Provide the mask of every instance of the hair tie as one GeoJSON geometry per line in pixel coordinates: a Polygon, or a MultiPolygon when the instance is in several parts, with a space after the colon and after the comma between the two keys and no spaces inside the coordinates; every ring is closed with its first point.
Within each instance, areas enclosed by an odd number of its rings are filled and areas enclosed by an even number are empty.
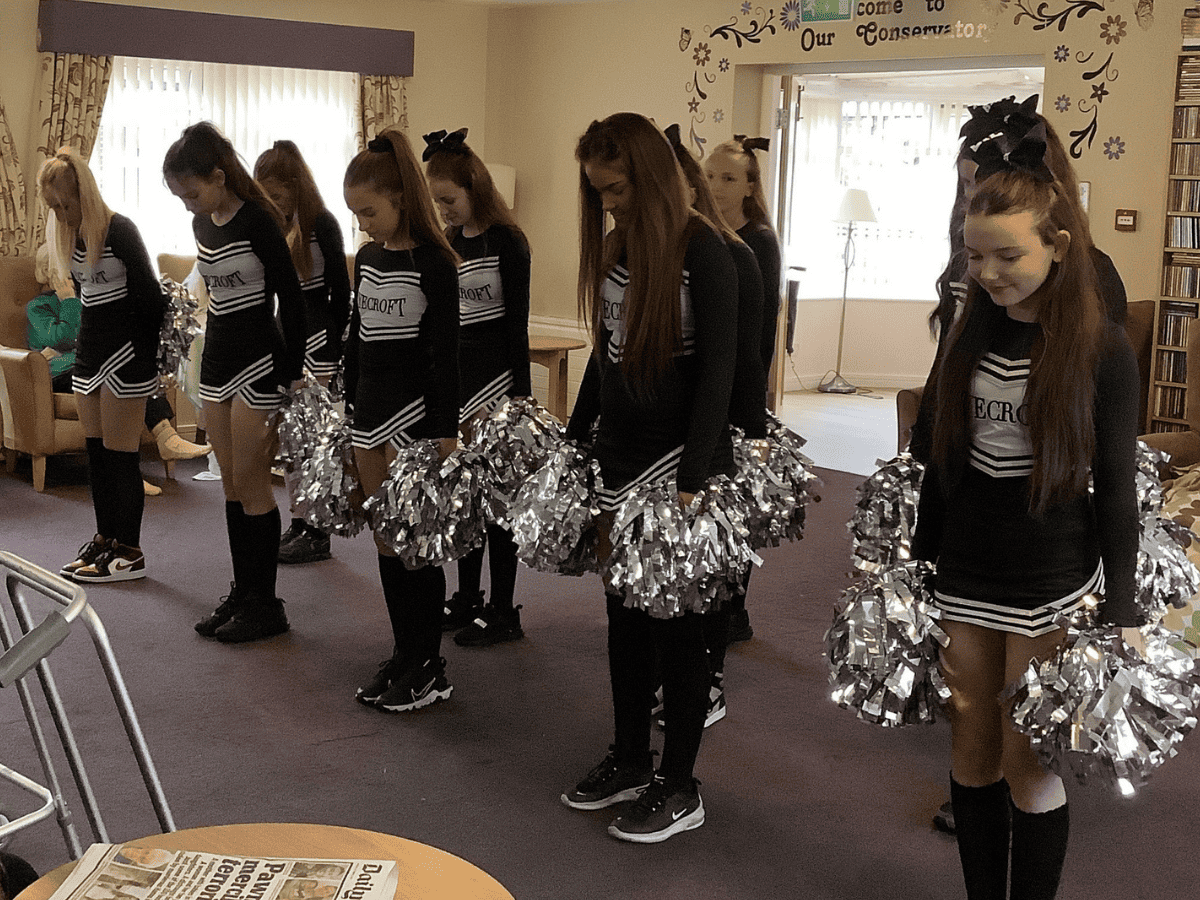
{"type": "Polygon", "coordinates": [[[372,152],[385,153],[392,153],[394,148],[388,139],[381,136],[376,136],[367,142],[367,150],[372,152]]]}
{"type": "Polygon", "coordinates": [[[672,147],[673,148],[683,147],[679,124],[675,123],[664,128],[664,133],[672,147]]]}
{"type": "Polygon", "coordinates": [[[427,145],[422,154],[422,161],[427,162],[436,152],[446,152],[464,154],[471,152],[465,141],[469,128],[464,127],[450,133],[443,130],[429,133],[423,136],[427,145]]]}
{"type": "Polygon", "coordinates": [[[768,137],[758,137],[750,138],[743,134],[735,134],[733,140],[741,144],[744,152],[749,153],[754,150],[759,150],[768,151],[770,142],[768,137]]]}

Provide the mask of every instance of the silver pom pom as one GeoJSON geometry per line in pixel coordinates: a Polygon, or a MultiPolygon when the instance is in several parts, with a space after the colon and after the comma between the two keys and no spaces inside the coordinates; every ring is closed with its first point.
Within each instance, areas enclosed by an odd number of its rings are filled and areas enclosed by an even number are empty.
{"type": "Polygon", "coordinates": [[[157,363],[160,376],[182,378],[193,340],[201,333],[202,329],[197,318],[199,307],[198,301],[185,286],[176,282],[166,275],[160,279],[160,285],[166,297],[166,306],[160,332],[157,363]]]}
{"type": "Polygon", "coordinates": [[[876,571],[904,563],[909,559],[913,533],[915,529],[918,500],[925,466],[904,452],[889,461],[877,461],[879,469],[858,487],[855,511],[847,527],[853,536],[853,562],[858,569],[876,571]]]}
{"type": "Polygon", "coordinates": [[[821,500],[816,491],[822,483],[812,470],[813,462],[800,451],[806,440],[785,427],[777,418],[768,414],[767,460],[760,460],[754,441],[747,440],[736,428],[733,448],[737,471],[732,482],[743,498],[739,501],[754,549],[778,545],[785,540],[797,540],[803,537],[807,502],[821,500]]]}
{"type": "Polygon", "coordinates": [[[387,542],[409,569],[430,565],[438,566],[460,558],[484,543],[485,523],[477,504],[478,492],[475,469],[462,451],[453,452],[442,462],[438,462],[438,442],[431,440],[421,440],[402,448],[389,468],[388,476],[378,491],[364,502],[364,511],[376,537],[387,542]]]}
{"type": "Polygon", "coordinates": [[[1012,701],[1011,716],[1016,728],[1027,735],[1044,764],[1064,777],[1071,774],[1079,781],[1103,783],[1128,797],[1148,779],[1152,771],[1178,752],[1179,743],[1195,728],[1200,707],[1200,672],[1195,659],[1175,645],[1177,636],[1158,624],[1139,629],[1145,643],[1144,650],[1131,646],[1116,629],[1091,627],[1085,617],[1067,624],[1067,638],[1054,655],[1044,662],[1032,661],[1023,677],[1005,693],[1012,701]]]}
{"type": "Polygon", "coordinates": [[[296,468],[311,456],[318,441],[322,436],[340,427],[344,418],[327,389],[323,387],[311,373],[305,372],[301,387],[294,391],[289,389],[286,393],[284,402],[274,415],[279,444],[277,454],[280,460],[296,468]]]}
{"type": "Polygon", "coordinates": [[[509,507],[522,484],[543,466],[553,451],[562,445],[564,429],[557,419],[533,398],[510,398],[477,424],[467,450],[478,462],[481,506],[488,522],[507,524],[509,507]]]}
{"type": "Polygon", "coordinates": [[[939,625],[940,614],[925,587],[926,577],[934,571],[928,563],[914,560],[861,575],[844,591],[836,607],[834,622],[823,639],[830,670],[831,697],[836,704],[855,713],[862,720],[889,727],[935,722],[938,708],[951,696],[938,668],[939,648],[948,644],[948,637],[939,625]]]}
{"type": "Polygon", "coordinates": [[[594,521],[600,512],[595,498],[601,482],[598,462],[572,443],[565,442],[550,452],[542,466],[519,487],[509,508],[507,518],[521,561],[536,570],[577,576],[598,570],[594,521]]]}
{"type": "Polygon", "coordinates": [[[296,514],[325,533],[348,537],[358,534],[366,524],[362,491],[357,479],[349,424],[339,415],[339,419],[318,435],[310,454],[302,461],[292,482],[295,491],[292,500],[296,514]]]}

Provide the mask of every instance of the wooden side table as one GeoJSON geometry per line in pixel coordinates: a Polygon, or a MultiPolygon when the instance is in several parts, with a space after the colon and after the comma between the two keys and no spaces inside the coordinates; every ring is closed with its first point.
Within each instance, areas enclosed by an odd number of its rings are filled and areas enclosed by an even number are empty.
{"type": "MultiPolygon", "coordinates": [[[[398,863],[397,900],[424,898],[471,898],[475,900],[513,900],[512,894],[487,873],[468,862],[448,853],[426,845],[392,835],[338,826],[290,823],[255,823],[211,826],[155,835],[127,842],[132,846],[256,857],[355,859],[395,859],[398,863]]],[[[52,870],[21,893],[21,900],[47,900],[65,880],[75,864],[69,863],[52,870]]]]}
{"type": "Polygon", "coordinates": [[[585,342],[577,339],[538,335],[531,335],[529,339],[530,361],[548,367],[548,410],[564,424],[569,417],[567,385],[568,381],[568,355],[571,350],[581,349],[587,346],[585,342]]]}

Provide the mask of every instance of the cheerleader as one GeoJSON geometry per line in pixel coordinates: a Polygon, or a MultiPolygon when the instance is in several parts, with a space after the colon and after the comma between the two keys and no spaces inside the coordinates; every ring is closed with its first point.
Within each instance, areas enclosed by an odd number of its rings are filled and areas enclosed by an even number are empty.
{"type": "MultiPolygon", "coordinates": [[[[580,309],[593,334],[593,352],[567,432],[574,440],[586,439],[598,416],[599,428],[593,451],[603,478],[602,506],[611,511],[639,484],[662,481],[672,484],[685,507],[713,474],[733,472],[727,415],[736,359],[737,279],[734,263],[718,231],[691,209],[688,189],[667,139],[646,117],[622,112],[588,127],[575,149],[580,168],[581,228],[580,309]],[[605,236],[606,214],[611,214],[615,228],[605,236]]],[[[609,827],[609,833],[622,840],[654,843],[703,824],[705,812],[693,771],[704,728],[711,679],[705,651],[704,616],[689,612],[665,618],[650,598],[607,593],[608,651],[616,737],[608,755],[560,799],[571,808],[590,810],[635,800],[609,827]],[[661,765],[654,771],[650,749],[650,705],[656,657],[660,664],[664,691],[665,732],[661,765]]],[[[611,552],[607,515],[600,523],[599,553],[603,559],[611,552]]]]}
{"type": "Polygon", "coordinates": [[[949,641],[941,655],[943,674],[951,693],[951,791],[959,853],[969,898],[1004,898],[1011,868],[1011,897],[1025,900],[1055,896],[1067,848],[1069,813],[1063,781],[1041,765],[1026,736],[1015,732],[1002,699],[1004,688],[1022,675],[1033,658],[1047,659],[1064,637],[1056,617],[1080,609],[1089,593],[1103,594],[1102,618],[1117,626],[1135,625],[1134,592],[1138,516],[1134,484],[1138,405],[1136,360],[1122,329],[1106,317],[1090,255],[1079,199],[1045,164],[1046,132],[1035,120],[984,141],[975,151],[977,185],[966,209],[964,239],[970,280],[963,314],[948,333],[934,384],[933,446],[921,493],[912,555],[938,565],[934,594],[949,641]]]}
{"type": "Polygon", "coordinates": [[[210,615],[194,626],[199,634],[229,643],[253,641],[286,632],[289,625],[275,586],[281,522],[270,479],[276,441],[271,415],[283,402],[285,387],[296,387],[302,374],[305,328],[302,296],[277,209],[242,164],[229,140],[209,122],[190,125],[168,150],[162,167],[167,185],[193,215],[193,229],[198,249],[197,265],[210,296],[199,388],[207,431],[223,476],[226,521],[234,575],[230,592],[210,615]]]}
{"type": "MultiPolygon", "coordinates": [[[[760,454],[766,454],[766,380],[760,354],[760,345],[763,328],[763,284],[757,258],[748,245],[726,224],[709,188],[709,181],[697,160],[680,141],[679,125],[671,125],[665,131],[692,192],[693,207],[719,228],[736,265],[738,282],[737,358],[729,411],[729,425],[739,428],[760,454]]],[[[731,626],[732,603],[722,605],[706,615],[706,642],[712,678],[705,728],[726,716],[727,706],[724,689],[724,667],[731,626]]],[[[744,586],[746,578],[731,586],[731,597],[739,597],[743,602],[738,606],[744,614],[744,586]]]]}
{"type": "MultiPolygon", "coordinates": [[[[781,254],[778,239],[772,226],[765,196],[760,166],[754,150],[768,150],[769,142],[767,138],[749,138],[740,135],[716,146],[705,162],[705,170],[715,203],[725,221],[753,251],[759,266],[763,288],[762,327],[759,348],[764,384],[773,359],[780,302],[781,254]]],[[[746,641],[754,635],[745,603],[750,576],[749,570],[730,602],[730,642],[746,641]]]]}
{"type": "MultiPolygon", "coordinates": [[[[436,439],[442,460],[456,449],[458,424],[458,258],[438,227],[427,183],[405,135],[388,128],[351,161],[344,179],[345,202],[371,240],[357,252],[354,271],[355,297],[345,358],[346,397],[356,464],[363,491],[368,497],[380,488],[399,449],[419,439],[436,439]]],[[[376,535],[380,578],[394,639],[392,656],[381,663],[376,676],[356,691],[358,701],[388,712],[411,711],[449,698],[452,691],[440,652],[446,586],[442,568],[431,565],[409,570],[386,541],[376,535]]]]}
{"type": "MultiPolygon", "coordinates": [[[[350,290],[342,232],[337,220],[324,204],[312,174],[296,145],[290,140],[280,140],[260,155],[254,166],[254,177],[278,208],[287,224],[287,238],[303,294],[306,330],[305,368],[326,387],[340,366],[343,337],[349,316],[350,290]]],[[[278,557],[281,564],[300,564],[330,559],[330,536],[293,514],[289,527],[281,538],[278,557]]]]}
{"type": "Polygon", "coordinates": [[[88,164],[73,148],[63,147],[40,167],[38,181],[41,196],[51,212],[47,221],[50,271],[55,283],[72,279],[81,304],[80,327],[72,379],[87,450],[96,532],[60,574],[87,584],[141,579],[146,576],[146,564],[139,540],[145,500],[139,466],[139,448],[147,400],[158,388],[157,353],[165,302],[137,227],[127,218],[107,208],[88,164]]]}
{"type": "MultiPolygon", "coordinates": [[[[424,136],[427,145],[422,156],[434,201],[446,226],[446,237],[463,261],[459,269],[460,365],[460,428],[468,440],[474,424],[508,396],[525,397],[531,394],[528,328],[530,272],[530,253],[527,240],[500,195],[484,163],[465,142],[466,128],[447,135],[443,130],[424,136]]],[[[522,638],[519,607],[513,607],[517,564],[516,546],[508,529],[495,524],[487,526],[487,543],[458,561],[458,591],[447,601],[443,626],[447,630],[460,629],[454,639],[459,646],[486,646],[522,638]],[[488,550],[491,594],[485,606],[480,581],[485,545],[488,550]]]]}

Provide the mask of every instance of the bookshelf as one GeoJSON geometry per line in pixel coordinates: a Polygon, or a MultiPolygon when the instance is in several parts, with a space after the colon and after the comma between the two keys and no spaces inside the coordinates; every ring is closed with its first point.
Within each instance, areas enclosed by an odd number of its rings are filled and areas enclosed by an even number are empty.
{"type": "Polygon", "coordinates": [[[1167,205],[1163,254],[1162,297],[1157,308],[1149,403],[1148,432],[1186,431],[1187,334],[1200,309],[1200,52],[1184,52],[1179,54],[1167,186],[1167,205]]]}

